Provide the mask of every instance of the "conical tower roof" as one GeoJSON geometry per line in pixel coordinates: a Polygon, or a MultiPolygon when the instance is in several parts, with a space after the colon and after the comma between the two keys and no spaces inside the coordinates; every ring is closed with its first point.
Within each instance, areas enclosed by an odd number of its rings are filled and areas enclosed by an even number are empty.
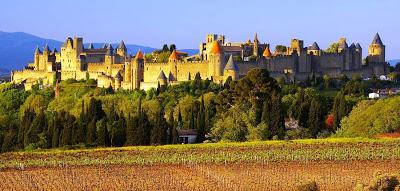
{"type": "Polygon", "coordinates": [[[231,70],[238,71],[238,67],[237,66],[234,62],[233,60],[233,56],[231,54],[226,65],[224,69],[225,70],[231,70]]]}
{"type": "Polygon", "coordinates": [[[177,50],[173,50],[173,51],[169,57],[169,60],[179,60],[179,57],[176,51],[177,50]]]}
{"type": "Polygon", "coordinates": [[[68,43],[72,48],[72,41],[73,41],[71,37],[68,37],[65,42],[64,41],[63,47],[67,47],[68,43]]]}
{"type": "Polygon", "coordinates": [[[92,43],[91,42],[88,46],[88,49],[94,49],[94,47],[92,43]]]}
{"type": "Polygon", "coordinates": [[[110,56],[114,54],[114,50],[111,44],[108,44],[107,51],[107,53],[106,54],[110,56]]]}
{"type": "Polygon", "coordinates": [[[44,52],[50,52],[50,50],[48,45],[47,42],[44,48],[44,52]]]}
{"type": "Polygon", "coordinates": [[[376,44],[383,45],[382,41],[379,34],[377,32],[371,44],[376,44]]]}
{"type": "Polygon", "coordinates": [[[38,45],[35,50],[35,54],[41,54],[42,53],[38,45]]]}
{"type": "Polygon", "coordinates": [[[218,42],[219,41],[213,41],[212,47],[210,51],[211,54],[221,54],[222,52],[221,48],[218,42]]]}
{"type": "Polygon", "coordinates": [[[121,71],[118,71],[115,77],[117,79],[121,81],[123,78],[120,72],[121,71]]]}
{"type": "Polygon", "coordinates": [[[309,50],[320,50],[320,48],[316,42],[315,42],[310,46],[309,50]]]}
{"type": "Polygon", "coordinates": [[[264,57],[272,57],[272,54],[268,46],[267,46],[264,51],[263,54],[264,57]]]}
{"type": "Polygon", "coordinates": [[[54,53],[58,53],[58,51],[55,47],[52,52],[54,55],[54,53]]]}
{"type": "Polygon", "coordinates": [[[120,45],[119,43],[118,49],[122,49],[126,50],[127,49],[125,45],[123,40],[121,40],[120,45]]]}
{"type": "Polygon", "coordinates": [[[163,71],[162,69],[157,79],[160,80],[166,80],[167,79],[164,72],[163,71]]]}
{"type": "Polygon", "coordinates": [[[139,50],[136,55],[135,58],[138,59],[143,59],[144,55],[143,57],[143,54],[141,50],[139,50]]]}
{"type": "Polygon", "coordinates": [[[362,49],[360,44],[358,42],[356,45],[356,49],[362,50],[360,49],[362,49]]]}

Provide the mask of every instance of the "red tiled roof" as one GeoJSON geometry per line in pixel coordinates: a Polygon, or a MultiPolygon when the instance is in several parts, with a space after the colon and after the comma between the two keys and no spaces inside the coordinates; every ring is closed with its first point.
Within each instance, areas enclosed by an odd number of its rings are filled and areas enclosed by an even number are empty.
{"type": "Polygon", "coordinates": [[[171,54],[169,58],[171,60],[179,60],[178,54],[177,53],[175,49],[171,54]]]}
{"type": "Polygon", "coordinates": [[[142,51],[139,50],[137,53],[136,57],[135,58],[139,59],[143,59],[143,55],[142,51]]]}
{"type": "Polygon", "coordinates": [[[272,55],[272,54],[268,46],[267,46],[264,51],[263,54],[264,57],[271,57],[272,55]]]}
{"type": "Polygon", "coordinates": [[[222,50],[221,52],[221,48],[218,42],[219,41],[214,41],[212,45],[212,47],[210,51],[210,53],[215,54],[221,54],[222,50]]]}

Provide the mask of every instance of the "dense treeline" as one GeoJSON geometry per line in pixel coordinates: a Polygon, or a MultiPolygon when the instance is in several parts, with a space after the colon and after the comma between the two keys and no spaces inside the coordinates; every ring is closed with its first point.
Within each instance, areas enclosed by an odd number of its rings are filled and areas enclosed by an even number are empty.
{"type": "Polygon", "coordinates": [[[92,88],[85,85],[96,83],[91,80],[78,82],[73,80],[60,82],[60,96],[55,98],[53,89],[39,89],[36,85],[32,91],[25,91],[12,88],[0,89],[0,144],[2,152],[26,149],[72,147],[95,147],[175,144],[179,143],[178,131],[185,129],[195,129],[198,133],[197,142],[237,141],[283,139],[316,138],[329,136],[341,127],[341,120],[348,115],[356,104],[365,97],[371,87],[384,87],[392,84],[374,79],[365,82],[356,76],[351,79],[344,76],[338,79],[331,79],[327,76],[319,77],[311,76],[306,80],[288,84],[282,79],[276,80],[270,77],[268,71],[261,69],[253,69],[243,78],[237,81],[228,80],[222,85],[213,83],[197,74],[193,80],[169,87],[159,87],[145,92],[141,90],[129,91],[120,90],[115,92],[110,88],[92,88]]]}

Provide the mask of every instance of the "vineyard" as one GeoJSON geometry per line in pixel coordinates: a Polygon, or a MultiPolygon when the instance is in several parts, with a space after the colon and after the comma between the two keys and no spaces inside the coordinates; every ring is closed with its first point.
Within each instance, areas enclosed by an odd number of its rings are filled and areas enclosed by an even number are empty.
{"type": "Polygon", "coordinates": [[[359,183],[367,183],[377,173],[398,173],[400,168],[400,139],[326,139],[319,140],[277,141],[237,143],[228,143],[184,145],[108,148],[77,150],[52,150],[6,153],[0,155],[0,178],[2,182],[0,190],[14,189],[19,190],[62,190],[66,188],[73,190],[220,190],[295,190],[297,186],[311,180],[315,181],[322,190],[352,190],[359,183]]]}

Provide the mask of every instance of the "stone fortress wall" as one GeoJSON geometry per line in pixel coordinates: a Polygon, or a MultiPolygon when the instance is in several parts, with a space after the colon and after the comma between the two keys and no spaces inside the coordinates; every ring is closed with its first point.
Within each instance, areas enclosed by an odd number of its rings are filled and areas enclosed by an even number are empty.
{"type": "Polygon", "coordinates": [[[123,40],[115,50],[109,43],[101,48],[95,48],[91,45],[84,47],[82,38],[67,38],[59,53],[56,49],[50,51],[47,45],[42,52],[38,47],[35,51],[34,60],[23,71],[12,71],[12,81],[16,83],[32,83],[39,80],[47,84],[54,84],[54,75],[60,80],[74,79],[78,80],[90,78],[97,80],[97,87],[111,87],[115,89],[144,89],[155,88],[161,85],[175,84],[193,79],[198,72],[202,79],[210,79],[217,83],[223,83],[229,76],[236,80],[246,75],[248,71],[254,68],[263,68],[268,70],[274,78],[283,77],[288,80],[307,78],[311,75],[328,75],[334,77],[345,75],[359,74],[366,78],[372,75],[383,75],[388,73],[388,65],[385,61],[385,47],[377,33],[369,48],[369,54],[366,58],[367,64],[363,65],[362,49],[358,43],[348,46],[345,38],[339,39],[338,53],[329,53],[324,51],[315,43],[308,47],[304,47],[304,41],[292,38],[290,45],[285,52],[271,51],[268,43],[260,43],[256,34],[253,41],[230,43],[225,42],[225,36],[212,34],[207,36],[205,42],[200,44],[199,54],[191,57],[181,58],[176,51],[172,52],[167,63],[155,63],[146,61],[141,51],[134,56],[128,55],[126,47],[123,40]]]}

